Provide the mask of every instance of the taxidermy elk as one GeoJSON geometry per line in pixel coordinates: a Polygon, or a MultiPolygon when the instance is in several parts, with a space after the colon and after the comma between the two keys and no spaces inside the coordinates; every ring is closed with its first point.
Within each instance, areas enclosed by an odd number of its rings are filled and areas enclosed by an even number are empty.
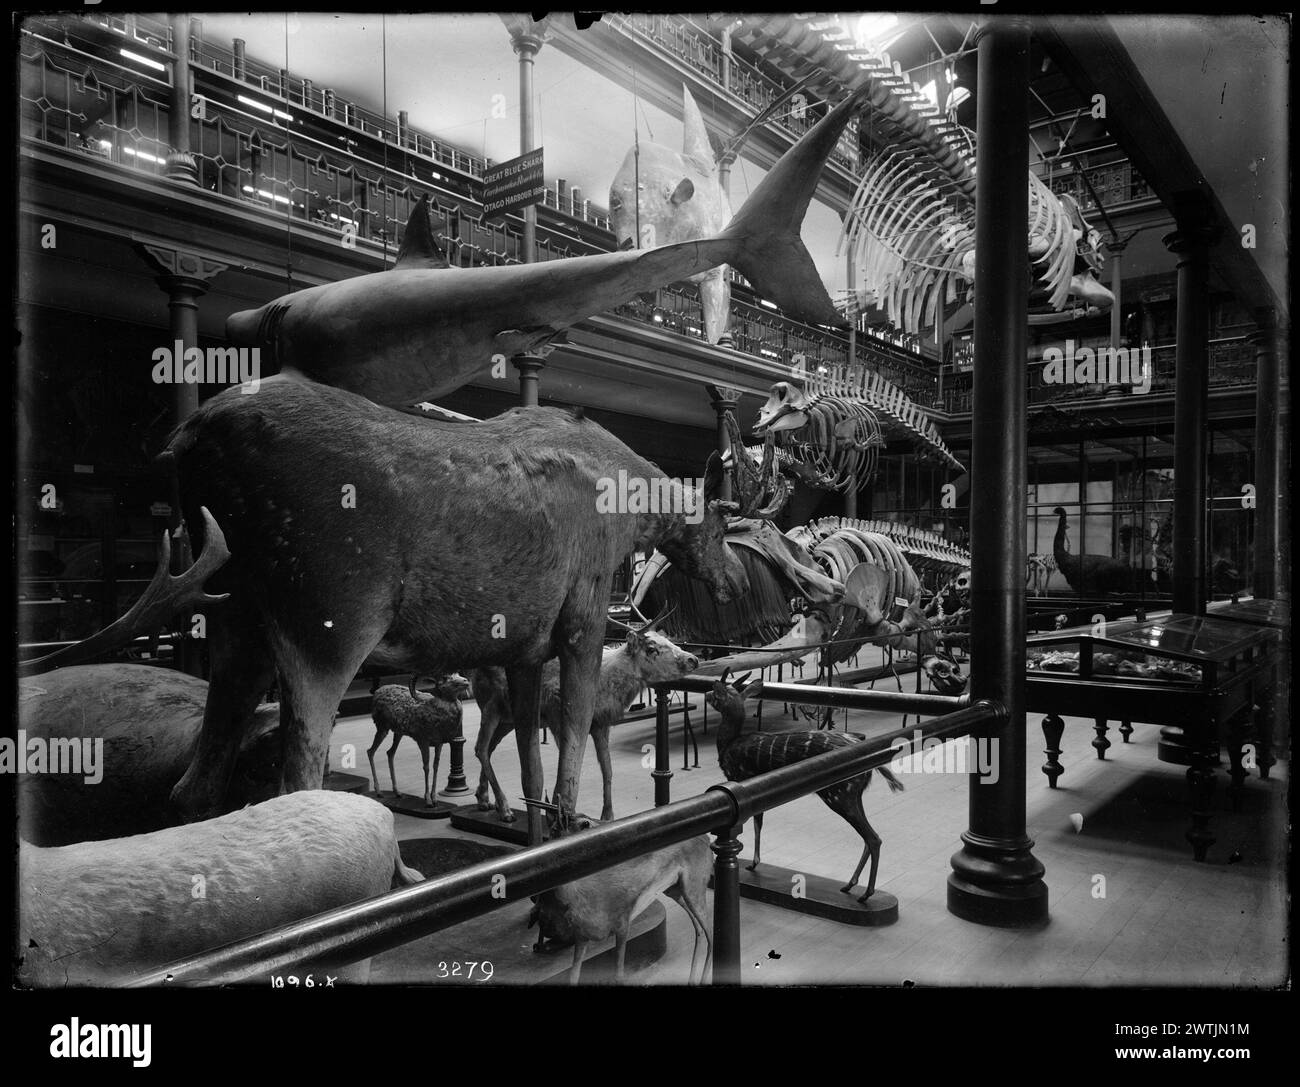
{"type": "MultiPolygon", "coordinates": [[[[627,553],[659,547],[724,601],[747,590],[743,569],[722,543],[730,503],[710,499],[721,488],[721,468],[710,470],[703,493],[669,480],[670,512],[601,512],[597,500],[602,484],[622,472],[657,486],[665,474],[580,413],[548,408],[518,408],[485,422],[442,421],[406,415],[336,388],[279,376],[264,381],[257,396],[220,394],[202,405],[174,434],[168,452],[176,457],[187,521],[201,502],[212,509],[228,532],[232,559],[213,581],[231,597],[208,621],[213,674],[200,742],[193,762],[172,797],[191,820],[218,810],[243,730],[274,669],[280,670],[284,751],[281,792],[319,787],[335,708],[352,678],[366,660],[399,671],[440,674],[472,667],[503,665],[511,693],[526,797],[543,795],[538,726],[542,664],[558,654],[564,733],[575,741],[562,752],[555,803],[572,812],[592,713],[612,574],[627,553]]],[[[541,840],[541,817],[530,818],[530,837],[541,840]]]]}

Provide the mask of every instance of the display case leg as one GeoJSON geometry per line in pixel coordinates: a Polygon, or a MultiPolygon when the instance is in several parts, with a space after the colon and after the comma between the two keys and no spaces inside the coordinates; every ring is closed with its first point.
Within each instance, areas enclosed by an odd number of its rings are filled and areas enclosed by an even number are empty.
{"type": "Polygon", "coordinates": [[[1129,720],[1122,720],[1119,726],[1119,731],[1122,736],[1122,741],[1125,745],[1131,742],[1131,736],[1134,731],[1132,724],[1129,720]]]}
{"type": "Polygon", "coordinates": [[[1250,713],[1249,708],[1230,723],[1228,738],[1228,751],[1230,763],[1228,793],[1233,812],[1240,812],[1244,795],[1244,783],[1248,775],[1244,762],[1244,746],[1249,742],[1248,731],[1250,724],[1250,713]]]}
{"type": "Polygon", "coordinates": [[[1187,777],[1192,805],[1192,825],[1186,834],[1186,838],[1193,848],[1195,860],[1201,862],[1205,861],[1208,849],[1217,840],[1209,828],[1211,808],[1215,786],[1215,766],[1217,762],[1217,743],[1210,747],[1199,743],[1192,752],[1192,763],[1187,772],[1187,777]]]}
{"type": "Polygon", "coordinates": [[[1108,718],[1096,717],[1094,728],[1097,736],[1091,741],[1092,746],[1096,749],[1098,758],[1104,760],[1106,750],[1112,745],[1106,736],[1108,729],[1108,718]]]}
{"type": "Polygon", "coordinates": [[[1042,767],[1042,772],[1048,776],[1050,788],[1055,789],[1059,778],[1065,769],[1059,759],[1062,750],[1060,746],[1065,724],[1062,718],[1054,714],[1048,714],[1041,723],[1046,745],[1045,754],[1048,760],[1042,767]]]}

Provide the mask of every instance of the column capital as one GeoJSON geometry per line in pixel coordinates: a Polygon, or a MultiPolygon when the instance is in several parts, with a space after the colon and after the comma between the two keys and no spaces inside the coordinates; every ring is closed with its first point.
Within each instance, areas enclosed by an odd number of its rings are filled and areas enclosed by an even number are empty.
{"type": "Polygon", "coordinates": [[[545,360],[542,356],[534,354],[519,354],[512,357],[511,362],[522,375],[535,374],[541,371],[546,364],[545,360]]]}
{"type": "Polygon", "coordinates": [[[1223,232],[1217,225],[1200,224],[1178,228],[1162,237],[1162,242],[1172,253],[1180,255],[1193,255],[1203,253],[1216,243],[1223,232]]]}
{"type": "Polygon", "coordinates": [[[229,265],[212,259],[193,251],[157,244],[136,241],[135,245],[136,251],[155,273],[161,286],[170,294],[175,288],[201,294],[206,292],[213,277],[228,269],[229,265]]]}
{"type": "Polygon", "coordinates": [[[711,405],[720,416],[727,412],[732,411],[743,394],[740,390],[710,383],[705,383],[705,389],[709,396],[711,405]]]}
{"type": "Polygon", "coordinates": [[[551,40],[549,15],[539,19],[534,19],[528,14],[500,15],[509,32],[513,51],[522,58],[530,59],[537,54],[545,43],[551,40]]]}

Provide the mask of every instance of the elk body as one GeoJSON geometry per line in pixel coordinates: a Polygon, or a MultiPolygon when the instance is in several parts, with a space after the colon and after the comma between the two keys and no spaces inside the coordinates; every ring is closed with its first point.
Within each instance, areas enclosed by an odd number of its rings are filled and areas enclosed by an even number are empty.
{"type": "MultiPolygon", "coordinates": [[[[744,687],[743,679],[729,685],[726,675],[715,683],[706,700],[719,711],[721,718],[716,734],[716,745],[720,765],[728,781],[743,781],[762,773],[809,759],[829,751],[863,742],[866,738],[858,734],[828,730],[753,733],[743,736],[744,703],[761,685],[761,680],[744,687]]],[[[854,828],[864,842],[864,850],[849,881],[841,890],[847,894],[852,891],[868,859],[871,863],[867,887],[859,902],[864,902],[874,893],[881,841],[866,817],[862,797],[871,780],[872,771],[868,770],[816,793],[825,804],[854,828]]],[[[759,864],[763,815],[755,813],[755,849],[750,871],[759,864]]],[[[888,769],[882,767],[878,770],[894,792],[904,787],[888,769]]]]}
{"type": "Polygon", "coordinates": [[[413,676],[409,685],[383,685],[376,691],[372,705],[372,714],[376,729],[375,739],[367,752],[376,794],[380,793],[373,757],[385,737],[392,731],[393,739],[387,754],[394,797],[400,796],[395,777],[394,754],[404,735],[414,739],[421,752],[424,774],[424,798],[426,805],[432,806],[442,746],[461,735],[462,721],[461,697],[470,691],[469,681],[457,674],[437,678],[431,695],[425,698],[415,688],[417,677],[413,676]],[[435,752],[431,776],[429,754],[431,746],[435,752]]]}
{"type": "MultiPolygon", "coordinates": [[[[229,534],[232,560],[212,581],[231,596],[209,621],[212,680],[198,751],[172,797],[191,819],[218,808],[243,729],[274,668],[281,676],[284,741],[283,793],[318,786],[334,712],[351,678],[366,661],[398,671],[440,674],[472,667],[503,665],[509,682],[526,796],[540,798],[542,771],[537,729],[542,663],[558,654],[564,731],[575,740],[562,755],[556,802],[572,811],[592,711],[612,575],[625,554],[658,546],[724,600],[745,591],[744,570],[723,545],[726,515],[735,506],[707,499],[721,484],[721,469],[710,473],[704,495],[671,480],[672,512],[603,513],[596,504],[601,481],[619,476],[662,482],[663,473],[593,422],[554,408],[518,408],[483,423],[440,421],[403,414],[332,387],[277,377],[265,380],[257,396],[223,393],[207,402],[179,428],[168,450],[176,456],[188,523],[200,502],[213,509],[229,534]]],[[[529,836],[541,840],[541,822],[533,819],[529,836]]]]}
{"type": "Polygon", "coordinates": [[[708,836],[702,835],[609,868],[539,895],[528,922],[539,926],[539,947],[546,939],[574,944],[574,955],[568,983],[577,985],[589,945],[613,935],[616,949],[616,981],[623,981],[626,946],[632,920],[663,891],[676,901],[688,915],[694,929],[694,944],[688,982],[702,984],[712,958],[712,941],[707,920],[706,890],[712,866],[708,836]],[[702,941],[706,949],[697,975],[702,941]]]}
{"type": "MultiPolygon", "coordinates": [[[[649,627],[640,631],[630,630],[624,645],[604,651],[596,687],[590,731],[602,774],[603,794],[602,821],[613,820],[612,767],[609,750],[609,729],[618,723],[637,693],[644,687],[688,674],[698,666],[698,659],[649,627]]],[[[495,667],[476,670],[473,679],[474,694],[481,711],[481,724],[475,751],[482,770],[476,796],[479,810],[490,810],[489,786],[501,821],[510,822],[515,818],[491,765],[491,755],[503,737],[515,728],[505,668],[495,667]]],[[[562,753],[573,741],[563,730],[559,667],[552,661],[543,669],[541,714],[548,728],[555,734],[562,753]]]]}

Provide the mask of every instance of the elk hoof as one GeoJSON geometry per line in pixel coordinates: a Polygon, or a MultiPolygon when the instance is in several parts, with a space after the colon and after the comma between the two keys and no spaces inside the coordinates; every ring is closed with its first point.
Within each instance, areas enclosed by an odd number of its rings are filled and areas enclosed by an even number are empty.
{"type": "Polygon", "coordinates": [[[841,893],[851,893],[856,885],[854,884],[849,884],[840,888],[841,893]]]}
{"type": "Polygon", "coordinates": [[[508,809],[499,813],[499,820],[504,823],[512,823],[516,821],[516,817],[513,810],[508,809]]]}
{"type": "Polygon", "coordinates": [[[861,904],[866,904],[869,898],[874,894],[874,890],[865,892],[857,901],[861,904]]]}
{"type": "Polygon", "coordinates": [[[751,872],[755,870],[758,864],[757,860],[746,866],[746,870],[751,872]]]}
{"type": "Polygon", "coordinates": [[[476,809],[480,811],[491,811],[494,807],[493,803],[483,797],[476,800],[476,809]]]}

